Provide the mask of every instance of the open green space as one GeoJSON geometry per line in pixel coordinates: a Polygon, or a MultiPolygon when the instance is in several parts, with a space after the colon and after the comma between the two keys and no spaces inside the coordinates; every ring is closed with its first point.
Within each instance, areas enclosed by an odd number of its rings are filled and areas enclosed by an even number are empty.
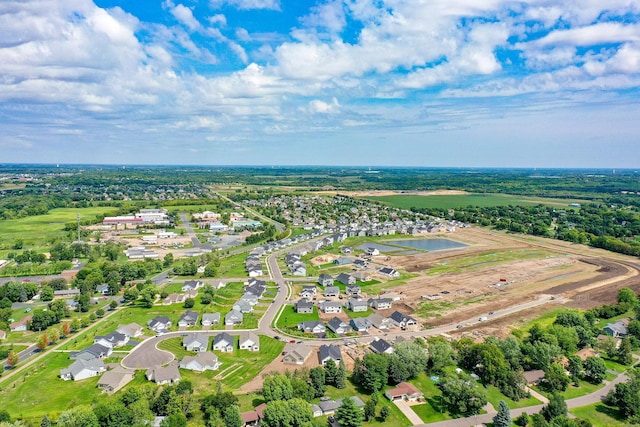
{"type": "MultiPolygon", "coordinates": [[[[606,385],[603,383],[595,385],[586,381],[580,381],[578,388],[572,382],[565,391],[558,393],[566,400],[571,399],[593,393],[599,390],[606,385]]],[[[548,397],[552,394],[537,386],[532,387],[540,393],[548,397]]],[[[615,379],[615,375],[607,372],[604,380],[610,381],[615,379]]]]}
{"type": "Polygon", "coordinates": [[[569,208],[569,203],[587,203],[582,200],[560,199],[554,198],[534,197],[500,194],[464,194],[460,195],[434,195],[428,196],[408,195],[376,196],[364,197],[365,199],[380,202],[390,206],[402,209],[409,209],[413,207],[420,208],[450,209],[455,208],[463,208],[469,206],[487,207],[515,205],[537,205],[542,204],[552,206],[569,208]]]}
{"type": "Polygon", "coordinates": [[[416,313],[419,317],[423,318],[436,317],[440,316],[440,312],[454,308],[457,305],[453,302],[445,301],[427,301],[419,303],[416,313]]]}
{"type": "Polygon", "coordinates": [[[569,410],[569,412],[577,417],[589,420],[594,426],[621,427],[630,425],[620,415],[618,411],[614,408],[609,407],[601,403],[597,403],[580,407],[569,410]]]}
{"type": "Polygon", "coordinates": [[[458,273],[491,267],[501,264],[526,259],[538,259],[559,256],[558,254],[550,251],[539,249],[531,250],[527,249],[515,250],[499,251],[457,258],[439,263],[428,270],[427,274],[432,275],[451,273],[458,273]]]}
{"type": "Polygon", "coordinates": [[[422,372],[415,379],[408,381],[416,386],[419,390],[423,392],[426,402],[421,405],[412,406],[417,415],[426,423],[441,421],[451,419],[453,418],[442,405],[441,401],[442,395],[441,391],[426,373],[422,372]]]}
{"type": "Polygon", "coordinates": [[[115,208],[111,207],[92,207],[90,208],[59,208],[50,210],[48,214],[0,221],[0,248],[9,246],[17,239],[22,239],[26,248],[34,246],[43,246],[48,242],[55,239],[64,237],[66,233],[64,230],[65,224],[77,221],[77,215],[80,215],[81,222],[90,219],[94,219],[99,215],[108,215],[115,212],[115,208]]]}
{"type": "Polygon", "coordinates": [[[306,314],[300,313],[296,313],[294,306],[290,305],[283,306],[283,308],[276,324],[278,328],[297,327],[298,323],[305,321],[319,320],[319,315],[317,309],[317,307],[313,306],[313,313],[306,314]]]}
{"type": "Polygon", "coordinates": [[[351,319],[367,317],[374,313],[375,311],[369,308],[365,311],[359,312],[354,312],[349,309],[345,309],[345,311],[351,319]]]}
{"type": "Polygon", "coordinates": [[[226,257],[220,259],[220,266],[218,269],[218,273],[217,277],[228,278],[233,278],[248,277],[244,264],[246,260],[247,256],[244,252],[239,254],[226,257]]]}
{"type": "Polygon", "coordinates": [[[487,400],[497,409],[501,400],[505,401],[510,409],[516,409],[531,406],[538,405],[542,403],[541,401],[532,396],[528,398],[524,398],[517,401],[510,399],[501,393],[497,387],[490,385],[485,388],[487,395],[487,400]]]}

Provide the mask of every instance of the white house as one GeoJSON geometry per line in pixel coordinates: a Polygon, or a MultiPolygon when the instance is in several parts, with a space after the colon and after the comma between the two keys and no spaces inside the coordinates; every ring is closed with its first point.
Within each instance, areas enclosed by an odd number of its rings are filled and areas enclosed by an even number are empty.
{"type": "Polygon", "coordinates": [[[233,336],[223,332],[223,333],[216,335],[213,342],[213,350],[225,352],[232,352],[234,348],[234,340],[233,336]]]}
{"type": "Polygon", "coordinates": [[[239,347],[241,350],[258,351],[260,350],[260,342],[259,338],[255,333],[251,332],[241,332],[239,338],[239,347]]]}
{"type": "Polygon", "coordinates": [[[210,352],[201,352],[194,356],[185,356],[181,361],[179,367],[183,369],[191,370],[199,372],[202,372],[206,370],[214,370],[218,369],[221,364],[218,359],[216,355],[210,352]]]}

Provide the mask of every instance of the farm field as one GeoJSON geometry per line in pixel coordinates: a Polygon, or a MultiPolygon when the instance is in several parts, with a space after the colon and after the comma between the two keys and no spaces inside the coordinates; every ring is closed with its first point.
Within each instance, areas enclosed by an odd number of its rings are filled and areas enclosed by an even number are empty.
{"type": "Polygon", "coordinates": [[[78,214],[80,215],[81,221],[96,217],[98,215],[108,215],[114,212],[116,208],[110,207],[93,207],[89,208],[62,208],[52,209],[48,214],[0,221],[0,247],[5,247],[9,246],[18,238],[23,239],[25,247],[39,247],[51,240],[65,235],[64,226],[68,223],[76,222],[78,214]]]}
{"type": "Polygon", "coordinates": [[[427,196],[413,195],[369,196],[364,198],[368,200],[381,202],[387,205],[403,209],[408,209],[413,207],[420,208],[450,209],[471,206],[486,207],[516,205],[536,205],[541,204],[560,207],[569,207],[569,203],[585,203],[585,201],[579,200],[550,198],[521,196],[500,194],[456,194],[452,195],[431,195],[427,196]]]}

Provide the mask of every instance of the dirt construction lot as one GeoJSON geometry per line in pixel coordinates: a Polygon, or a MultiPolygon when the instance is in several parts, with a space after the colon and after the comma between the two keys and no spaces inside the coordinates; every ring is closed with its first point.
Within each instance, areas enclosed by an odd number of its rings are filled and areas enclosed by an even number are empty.
{"type": "MultiPolygon", "coordinates": [[[[614,301],[620,287],[629,287],[640,292],[640,264],[637,259],[569,243],[527,236],[516,236],[474,228],[458,230],[445,237],[470,245],[461,249],[430,252],[416,255],[384,257],[382,262],[416,275],[405,283],[392,289],[402,294],[404,308],[423,320],[427,327],[454,323],[477,316],[485,316],[490,312],[535,299],[539,295],[552,295],[554,299],[565,301],[564,306],[579,308],[587,308],[614,301]]],[[[534,317],[554,304],[548,304],[537,309],[518,314],[517,320],[534,317]]],[[[507,317],[490,323],[502,329],[514,320],[507,317]]]]}

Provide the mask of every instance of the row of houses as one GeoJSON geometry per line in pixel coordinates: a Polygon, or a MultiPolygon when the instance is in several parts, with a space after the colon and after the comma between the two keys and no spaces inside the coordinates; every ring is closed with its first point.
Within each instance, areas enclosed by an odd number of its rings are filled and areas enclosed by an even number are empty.
{"type": "Polygon", "coordinates": [[[266,290],[266,283],[267,282],[253,278],[248,281],[243,294],[234,304],[231,311],[225,316],[225,325],[229,326],[238,325],[243,322],[244,314],[252,312],[254,306],[258,304],[260,298],[262,298],[266,290]]]}
{"type": "MultiPolygon", "coordinates": [[[[188,334],[183,339],[183,345],[186,351],[205,352],[209,349],[209,335],[202,333],[188,334]]],[[[234,351],[235,345],[235,340],[233,336],[225,332],[221,332],[213,337],[212,349],[215,351],[228,352],[234,351]]],[[[241,350],[246,350],[255,352],[260,351],[260,341],[258,335],[250,331],[239,333],[238,348],[241,350]]]]}
{"type": "Polygon", "coordinates": [[[351,319],[348,322],[337,317],[333,317],[326,325],[320,320],[305,321],[298,323],[297,327],[301,332],[322,336],[326,333],[327,329],[337,334],[342,335],[355,331],[363,333],[367,333],[371,328],[375,328],[381,331],[385,331],[394,326],[405,329],[409,326],[417,325],[417,321],[413,318],[396,311],[389,319],[377,313],[374,313],[367,317],[351,319]]]}

